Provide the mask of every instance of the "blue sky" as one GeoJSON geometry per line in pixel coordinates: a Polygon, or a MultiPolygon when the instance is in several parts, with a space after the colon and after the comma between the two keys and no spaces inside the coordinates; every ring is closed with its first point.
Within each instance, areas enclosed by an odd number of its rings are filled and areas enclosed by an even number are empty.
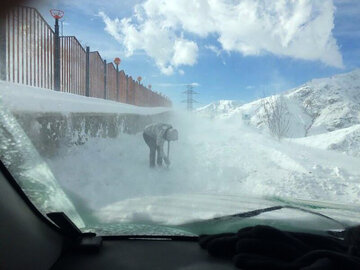
{"type": "Polygon", "coordinates": [[[105,60],[112,61],[116,56],[122,59],[121,67],[133,77],[142,76],[144,84],[152,84],[154,90],[160,91],[170,97],[176,106],[186,106],[180,102],[185,98],[182,94],[186,84],[193,83],[199,84],[195,90],[200,93],[196,98],[201,106],[220,99],[229,99],[250,101],[262,96],[287,90],[314,78],[325,77],[349,71],[360,67],[360,0],[328,0],[320,1],[302,0],[295,4],[292,0],[275,1],[278,5],[262,0],[220,0],[212,1],[216,6],[208,5],[205,0],[186,0],[174,1],[157,0],[91,1],[79,0],[49,1],[44,0],[31,4],[36,6],[49,22],[53,24],[48,12],[49,8],[58,8],[65,11],[63,26],[63,35],[74,35],[85,45],[90,46],[91,50],[98,50],[105,60]],[[230,17],[235,14],[241,14],[238,19],[230,17]]]}

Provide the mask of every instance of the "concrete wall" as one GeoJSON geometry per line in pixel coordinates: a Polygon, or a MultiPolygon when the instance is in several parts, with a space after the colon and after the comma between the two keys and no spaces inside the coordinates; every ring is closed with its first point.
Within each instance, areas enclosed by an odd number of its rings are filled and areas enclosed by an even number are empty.
{"type": "Polygon", "coordinates": [[[86,143],[88,139],[92,137],[115,138],[120,137],[122,133],[131,134],[135,134],[142,131],[146,125],[155,122],[169,122],[172,112],[168,112],[152,115],[122,114],[100,113],[71,113],[67,114],[55,113],[44,113],[22,112],[20,113],[14,113],[14,115],[41,155],[47,157],[51,157],[57,154],[62,145],[77,145],[86,143]]]}

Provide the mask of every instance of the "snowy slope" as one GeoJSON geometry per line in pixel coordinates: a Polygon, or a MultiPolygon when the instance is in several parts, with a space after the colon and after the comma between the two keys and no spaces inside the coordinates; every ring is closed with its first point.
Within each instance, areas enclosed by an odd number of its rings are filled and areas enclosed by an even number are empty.
{"type": "MultiPolygon", "coordinates": [[[[264,112],[263,113],[262,104],[263,100],[267,100],[270,98],[266,98],[258,100],[246,104],[235,106],[230,107],[228,110],[224,112],[220,109],[218,109],[217,103],[212,103],[208,105],[201,108],[197,109],[197,114],[203,117],[214,119],[232,120],[233,119],[236,121],[244,121],[260,129],[265,129],[262,116],[264,112]]],[[[305,131],[304,127],[308,125],[311,121],[311,119],[303,110],[300,103],[297,100],[291,99],[286,96],[283,97],[285,101],[288,109],[291,115],[291,125],[286,137],[302,137],[305,135],[305,131]]],[[[231,100],[226,102],[232,102],[231,100]]]]}
{"type": "Polygon", "coordinates": [[[334,150],[354,156],[360,157],[360,125],[355,125],[348,128],[341,129],[326,133],[311,136],[300,138],[292,139],[292,141],[301,144],[317,148],[330,150],[334,150]]]}
{"type": "Polygon", "coordinates": [[[311,129],[311,134],[317,134],[324,130],[331,131],[349,127],[360,122],[360,68],[349,73],[337,75],[330,78],[318,79],[312,81],[296,89],[289,91],[286,95],[289,99],[296,100],[305,109],[308,104],[312,111],[318,115],[311,129]]]}
{"type": "MultiPolygon", "coordinates": [[[[337,75],[330,78],[316,79],[309,82],[297,88],[290,90],[283,94],[286,103],[291,115],[291,119],[292,127],[289,133],[289,137],[303,137],[305,134],[304,127],[311,125],[311,118],[316,118],[309,131],[309,135],[318,134],[335,130],[349,127],[355,124],[360,124],[360,68],[349,73],[337,75]]],[[[202,115],[211,110],[212,116],[224,118],[233,117],[241,117],[245,115],[251,118],[251,122],[256,126],[260,126],[259,114],[261,114],[261,103],[262,99],[240,106],[230,106],[228,110],[224,111],[217,108],[221,108],[222,100],[218,103],[214,103],[198,109],[197,112],[202,115]]],[[[226,102],[231,104],[231,100],[226,102]]]]}
{"type": "MultiPolygon", "coordinates": [[[[299,138],[308,137],[308,139],[299,139],[297,143],[303,143],[310,146],[336,150],[353,155],[357,155],[360,150],[359,133],[356,129],[348,129],[355,125],[360,124],[360,68],[351,72],[334,76],[330,78],[316,79],[309,82],[299,87],[283,93],[282,97],[289,112],[288,117],[290,124],[286,137],[293,138],[299,138]]],[[[213,110],[212,118],[218,118],[232,120],[244,121],[251,125],[260,129],[266,129],[263,120],[263,113],[262,102],[273,97],[269,97],[239,106],[235,106],[224,113],[220,110],[213,110]]],[[[198,114],[206,117],[206,111],[210,106],[215,107],[211,104],[197,110],[198,114]]]]}
{"type": "Polygon", "coordinates": [[[200,115],[208,118],[225,117],[232,114],[234,110],[235,110],[242,105],[243,105],[243,102],[231,100],[219,100],[221,101],[214,102],[207,105],[203,107],[196,109],[196,112],[200,115]]]}
{"type": "Polygon", "coordinates": [[[0,100],[12,111],[52,112],[70,113],[70,112],[113,113],[130,113],[146,115],[159,113],[169,111],[171,108],[149,108],[136,106],[103,99],[82,96],[69,93],[55,91],[12,83],[6,82],[0,80],[0,100]]]}

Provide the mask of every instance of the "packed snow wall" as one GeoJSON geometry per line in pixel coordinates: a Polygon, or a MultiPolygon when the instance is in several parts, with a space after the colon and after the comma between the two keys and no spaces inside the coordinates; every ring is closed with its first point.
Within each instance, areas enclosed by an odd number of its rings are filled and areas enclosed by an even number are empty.
{"type": "Polygon", "coordinates": [[[145,126],[150,123],[160,121],[167,122],[171,114],[171,109],[163,107],[148,108],[121,103],[98,98],[93,98],[40,88],[0,81],[0,103],[4,105],[15,117],[42,156],[50,157],[56,154],[62,145],[83,144],[90,138],[100,137],[105,138],[116,138],[124,134],[135,134],[142,131],[145,126]]]}
{"type": "Polygon", "coordinates": [[[170,116],[171,112],[165,112],[151,115],[131,114],[107,113],[90,113],[84,112],[63,114],[55,112],[15,112],[14,115],[26,133],[42,156],[50,157],[57,154],[62,145],[83,144],[87,142],[89,138],[101,137],[102,138],[117,138],[124,134],[135,134],[141,132],[146,125],[155,122],[167,122],[170,116]]]}

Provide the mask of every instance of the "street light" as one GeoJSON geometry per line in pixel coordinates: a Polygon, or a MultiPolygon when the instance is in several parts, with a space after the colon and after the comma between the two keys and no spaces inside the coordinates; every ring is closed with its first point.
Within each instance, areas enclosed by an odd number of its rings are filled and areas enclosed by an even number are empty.
{"type": "Polygon", "coordinates": [[[138,83],[140,84],[142,79],[141,75],[140,77],[139,75],[137,78],[138,83]]]}
{"type": "Polygon", "coordinates": [[[120,65],[121,61],[121,59],[117,57],[114,59],[114,62],[117,67],[118,66],[120,65]]]}
{"type": "Polygon", "coordinates": [[[51,8],[50,13],[55,20],[55,24],[54,43],[54,86],[55,90],[60,91],[60,46],[59,27],[59,19],[60,19],[64,16],[64,12],[61,10],[56,9],[52,9],[51,8]]]}

